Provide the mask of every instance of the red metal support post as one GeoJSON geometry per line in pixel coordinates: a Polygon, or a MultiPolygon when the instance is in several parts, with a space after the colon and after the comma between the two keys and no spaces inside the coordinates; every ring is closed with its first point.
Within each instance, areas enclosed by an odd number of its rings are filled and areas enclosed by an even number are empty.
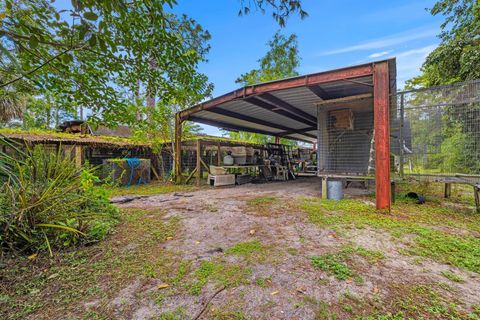
{"type": "Polygon", "coordinates": [[[390,209],[391,201],[390,168],[390,144],[389,121],[389,77],[388,62],[382,62],[374,65],[373,72],[374,94],[374,121],[375,155],[376,194],[376,205],[377,209],[390,209]]]}

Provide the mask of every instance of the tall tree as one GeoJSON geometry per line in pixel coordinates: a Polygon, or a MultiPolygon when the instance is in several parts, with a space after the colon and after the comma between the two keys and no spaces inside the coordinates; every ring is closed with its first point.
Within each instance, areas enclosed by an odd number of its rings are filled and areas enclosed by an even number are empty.
{"type": "Polygon", "coordinates": [[[441,26],[441,32],[439,36],[441,40],[440,45],[432,52],[428,56],[422,67],[422,74],[408,82],[408,86],[421,86],[425,87],[450,83],[480,78],[480,2],[477,0],[439,0],[430,10],[431,15],[441,15],[445,17],[445,21],[441,26]]]}
{"type": "Polygon", "coordinates": [[[300,62],[298,47],[297,35],[293,34],[287,37],[279,32],[276,32],[272,39],[267,42],[269,49],[264,57],[258,60],[260,66],[258,69],[254,69],[240,76],[235,82],[245,85],[250,85],[263,82],[281,79],[298,75],[297,69],[300,62]]]}
{"type": "MultiPolygon", "coordinates": [[[[268,50],[264,57],[258,60],[259,65],[259,69],[254,69],[242,75],[236,79],[236,83],[239,83],[245,86],[299,75],[297,69],[300,62],[298,47],[297,35],[293,34],[287,37],[279,32],[276,32],[272,39],[267,42],[268,50]]],[[[255,133],[243,132],[228,132],[229,137],[233,139],[259,143],[273,142],[273,137],[255,133]]],[[[282,139],[282,143],[291,144],[296,144],[292,140],[282,139]]]]}
{"type": "Polygon", "coordinates": [[[49,93],[63,106],[86,107],[92,110],[91,118],[108,123],[135,123],[124,93],[135,92],[137,81],[141,81],[149,93],[166,101],[174,97],[178,100],[195,98],[200,99],[209,94],[211,89],[206,77],[197,71],[198,62],[204,61],[209,48],[207,42],[210,36],[197,22],[185,16],[177,16],[164,8],[173,3],[165,0],[126,1],[122,0],[73,0],[71,9],[61,10],[44,0],[5,0],[5,17],[0,28],[2,56],[2,61],[10,61],[18,66],[0,86],[6,88],[21,80],[25,80],[42,93],[49,93]],[[150,68],[153,61],[155,68],[150,68]]]}
{"type": "Polygon", "coordinates": [[[267,10],[270,10],[273,19],[277,21],[280,27],[284,27],[289,17],[294,14],[298,14],[301,19],[308,17],[308,13],[303,9],[302,5],[302,1],[298,0],[240,0],[241,6],[239,13],[239,15],[250,14],[252,7],[257,10],[265,14],[267,10]]]}

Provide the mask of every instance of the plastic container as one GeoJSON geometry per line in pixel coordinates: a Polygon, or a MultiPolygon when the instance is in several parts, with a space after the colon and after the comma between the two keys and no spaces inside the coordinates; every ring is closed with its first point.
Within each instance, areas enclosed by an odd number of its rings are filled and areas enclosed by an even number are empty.
{"type": "Polygon", "coordinates": [[[327,199],[336,200],[341,200],[343,197],[343,182],[340,180],[327,180],[327,199]]]}
{"type": "Polygon", "coordinates": [[[228,166],[229,165],[233,165],[234,163],[234,158],[230,155],[226,155],[223,159],[223,164],[228,166]]]}

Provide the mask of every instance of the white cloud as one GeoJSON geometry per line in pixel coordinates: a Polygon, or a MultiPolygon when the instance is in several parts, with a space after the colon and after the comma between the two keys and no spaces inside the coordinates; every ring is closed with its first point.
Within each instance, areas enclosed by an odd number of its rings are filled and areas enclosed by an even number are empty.
{"type": "Polygon", "coordinates": [[[425,56],[427,55],[434,50],[437,46],[438,45],[429,45],[421,48],[415,49],[414,49],[398,53],[396,56],[397,58],[401,58],[420,54],[425,56]]]}
{"type": "Polygon", "coordinates": [[[386,50],[388,51],[383,51],[374,53],[369,55],[368,58],[378,58],[389,54],[394,50],[386,50]]]}
{"type": "Polygon", "coordinates": [[[429,53],[433,51],[438,45],[429,45],[424,47],[413,49],[401,52],[396,54],[397,62],[397,87],[400,88],[404,87],[405,81],[414,77],[420,74],[420,69],[422,65],[429,53]]]}
{"type": "Polygon", "coordinates": [[[373,39],[359,44],[337,49],[332,50],[324,52],[320,55],[329,55],[352,52],[356,51],[380,49],[405,43],[416,40],[428,38],[436,36],[438,33],[438,28],[433,28],[427,29],[423,28],[421,29],[413,29],[406,32],[401,33],[392,35],[387,37],[377,39],[373,39]]]}

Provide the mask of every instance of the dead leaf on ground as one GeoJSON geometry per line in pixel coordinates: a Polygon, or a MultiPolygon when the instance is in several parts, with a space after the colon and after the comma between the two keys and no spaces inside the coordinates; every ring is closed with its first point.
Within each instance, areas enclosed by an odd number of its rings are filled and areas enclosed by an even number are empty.
{"type": "Polygon", "coordinates": [[[164,289],[169,287],[169,284],[165,283],[161,283],[163,284],[160,284],[156,287],[159,289],[164,289]]]}
{"type": "Polygon", "coordinates": [[[39,254],[35,253],[27,257],[28,259],[32,261],[36,259],[38,255],[39,254]]]}

